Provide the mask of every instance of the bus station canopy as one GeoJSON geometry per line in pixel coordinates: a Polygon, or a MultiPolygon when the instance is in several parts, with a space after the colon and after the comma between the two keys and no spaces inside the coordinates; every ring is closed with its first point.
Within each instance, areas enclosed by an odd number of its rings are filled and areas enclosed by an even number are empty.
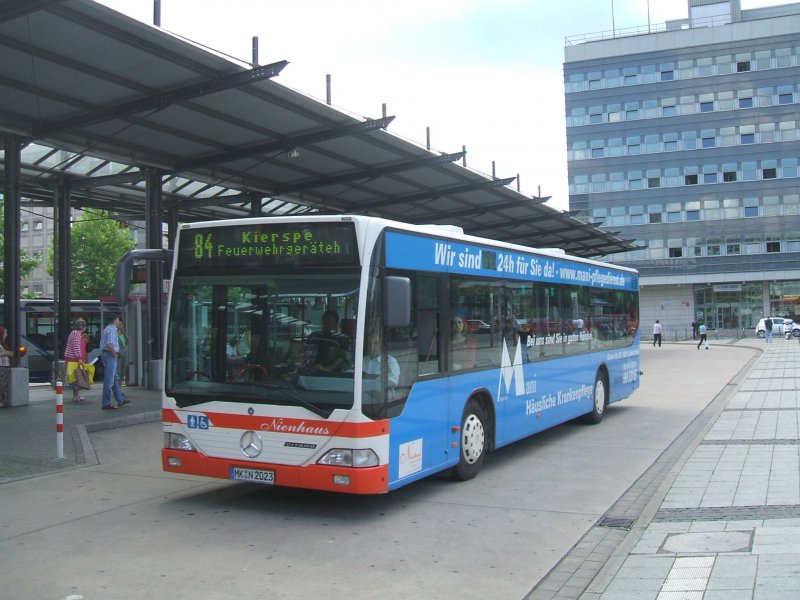
{"type": "Polygon", "coordinates": [[[182,222],[254,216],[322,214],[367,214],[418,224],[448,224],[462,227],[466,233],[537,247],[557,247],[577,256],[596,257],[632,249],[632,243],[545,204],[546,198],[525,196],[511,187],[514,178],[494,178],[465,167],[462,149],[444,155],[391,134],[392,115],[369,119],[353,116],[274,81],[288,62],[254,66],[241,63],[88,0],[6,0],[0,4],[0,135],[22,141],[20,188],[24,201],[52,204],[55,186],[68,185],[75,206],[100,208],[133,218],[144,218],[147,176],[160,177],[163,209],[182,222]]]}

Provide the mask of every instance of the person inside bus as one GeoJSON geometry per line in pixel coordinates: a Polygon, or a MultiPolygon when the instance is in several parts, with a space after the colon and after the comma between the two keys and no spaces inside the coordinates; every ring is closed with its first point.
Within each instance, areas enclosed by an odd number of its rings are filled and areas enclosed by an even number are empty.
{"type": "Polygon", "coordinates": [[[462,369],[469,369],[474,367],[476,358],[476,345],[474,339],[466,333],[464,319],[461,317],[456,317],[452,319],[451,330],[452,334],[451,349],[453,369],[457,370],[462,369]]]}
{"type": "MultiPolygon", "coordinates": [[[[363,364],[363,373],[365,378],[380,378],[382,371],[383,360],[380,330],[376,329],[369,334],[366,345],[366,351],[363,364]]],[[[400,376],[400,369],[398,361],[392,356],[387,354],[386,359],[388,388],[395,388],[398,384],[400,376]]]]}
{"type": "Polygon", "coordinates": [[[308,337],[304,354],[304,364],[307,368],[311,368],[315,371],[323,373],[341,373],[347,366],[347,352],[351,343],[350,337],[338,332],[339,317],[337,312],[333,310],[327,310],[322,316],[322,326],[320,330],[314,332],[308,337]]]}

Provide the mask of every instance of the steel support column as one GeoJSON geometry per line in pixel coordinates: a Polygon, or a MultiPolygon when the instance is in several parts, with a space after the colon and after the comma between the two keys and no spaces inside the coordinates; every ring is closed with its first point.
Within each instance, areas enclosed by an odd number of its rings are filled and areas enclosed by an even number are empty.
{"type": "MultiPolygon", "coordinates": [[[[55,233],[54,246],[54,265],[55,294],[57,318],[56,337],[54,344],[57,358],[63,357],[66,341],[72,325],[71,316],[71,301],[72,297],[71,282],[72,277],[71,258],[71,212],[70,208],[71,198],[71,189],[68,181],[63,181],[56,186],[54,200],[55,233]]],[[[59,364],[57,359],[54,365],[59,364]]]]}
{"type": "Polygon", "coordinates": [[[11,362],[12,366],[19,366],[18,349],[20,345],[20,325],[18,321],[20,312],[20,203],[21,154],[22,144],[20,139],[11,135],[6,135],[4,141],[4,288],[3,324],[8,330],[7,342],[14,352],[11,362]]]}
{"type": "Polygon", "coordinates": [[[179,216],[177,207],[173,207],[168,210],[167,218],[168,218],[167,247],[170,249],[174,249],[177,235],[177,231],[179,224],[179,216]]]}
{"type": "MultiPolygon", "coordinates": [[[[162,264],[157,261],[150,261],[147,267],[147,301],[149,320],[149,355],[144,359],[160,360],[162,356],[163,322],[162,314],[163,272],[162,264]]],[[[146,181],[146,241],[148,249],[162,249],[162,172],[156,169],[149,169],[146,181]]],[[[128,299],[119,299],[124,303],[128,299]]]]}

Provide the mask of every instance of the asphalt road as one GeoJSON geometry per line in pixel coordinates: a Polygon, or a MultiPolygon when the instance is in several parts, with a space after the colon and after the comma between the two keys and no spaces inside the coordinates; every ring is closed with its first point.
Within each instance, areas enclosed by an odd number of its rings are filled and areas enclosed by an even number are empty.
{"type": "Polygon", "coordinates": [[[633,397],[611,407],[601,425],[567,424],[492,454],[477,479],[459,484],[443,478],[430,478],[383,496],[359,497],[269,487],[163,474],[160,469],[161,426],[154,422],[91,434],[100,464],[7,483],[0,487],[0,598],[35,600],[163,599],[284,598],[371,599],[375,598],[522,599],[638,479],[753,356],[754,349],[716,345],[698,352],[693,345],[668,344],[658,348],[642,345],[642,387],[633,397]]]}

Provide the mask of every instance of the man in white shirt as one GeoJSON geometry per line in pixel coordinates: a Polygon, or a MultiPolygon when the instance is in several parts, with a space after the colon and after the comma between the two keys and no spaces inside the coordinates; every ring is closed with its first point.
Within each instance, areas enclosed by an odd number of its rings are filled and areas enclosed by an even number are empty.
{"type": "Polygon", "coordinates": [[[653,345],[655,348],[656,344],[661,348],[662,332],[662,327],[659,320],[656,320],[653,329],[653,345]]]}
{"type": "MultiPolygon", "coordinates": [[[[364,355],[363,373],[368,376],[379,377],[381,373],[383,358],[381,354],[381,341],[380,334],[372,332],[367,339],[367,348],[368,354],[364,355]]],[[[392,388],[397,386],[400,374],[399,362],[392,355],[386,355],[386,361],[388,372],[388,386],[392,388]]]]}

